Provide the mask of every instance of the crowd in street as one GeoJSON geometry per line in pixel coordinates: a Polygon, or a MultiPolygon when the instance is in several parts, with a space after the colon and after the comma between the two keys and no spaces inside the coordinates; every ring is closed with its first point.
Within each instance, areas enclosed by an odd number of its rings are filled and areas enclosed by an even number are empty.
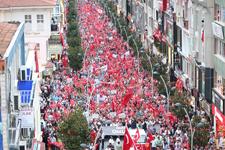
{"type": "Polygon", "coordinates": [[[84,0],[79,3],[78,10],[80,29],[80,33],[82,40],[82,47],[85,52],[83,67],[79,72],[73,72],[69,71],[62,66],[55,71],[52,76],[44,79],[41,85],[42,97],[41,106],[42,122],[43,140],[48,146],[53,145],[60,148],[62,145],[58,139],[56,132],[58,127],[58,123],[61,119],[66,117],[69,113],[73,111],[76,105],[80,105],[84,110],[84,115],[86,116],[91,128],[91,139],[93,145],[99,129],[105,122],[109,121],[110,126],[122,126],[126,125],[131,129],[140,128],[145,130],[147,134],[147,143],[151,144],[151,149],[177,150],[186,149],[190,149],[188,135],[189,133],[181,128],[183,123],[188,123],[187,119],[180,121],[171,113],[167,111],[167,101],[165,96],[159,94],[157,87],[158,81],[152,78],[150,74],[142,69],[139,69],[140,65],[138,59],[134,57],[133,51],[118,33],[114,26],[97,2],[84,0]]]}

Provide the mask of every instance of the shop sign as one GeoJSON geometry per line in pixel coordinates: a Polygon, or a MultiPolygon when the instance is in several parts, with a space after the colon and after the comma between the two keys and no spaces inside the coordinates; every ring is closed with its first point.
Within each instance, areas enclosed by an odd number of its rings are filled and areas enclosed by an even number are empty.
{"type": "Polygon", "coordinates": [[[221,123],[225,125],[225,117],[220,111],[213,103],[212,106],[212,113],[221,123]]]}
{"type": "Polygon", "coordinates": [[[22,108],[19,113],[19,115],[18,119],[22,120],[21,121],[21,128],[34,128],[34,114],[32,108],[22,108]]]}
{"type": "Polygon", "coordinates": [[[214,22],[212,22],[212,24],[213,34],[217,37],[221,39],[224,39],[223,29],[222,26],[214,22]]]}

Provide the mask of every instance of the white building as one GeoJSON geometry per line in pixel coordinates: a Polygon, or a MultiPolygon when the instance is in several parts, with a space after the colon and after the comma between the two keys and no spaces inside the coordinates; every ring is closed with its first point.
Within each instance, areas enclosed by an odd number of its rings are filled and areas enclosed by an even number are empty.
{"type": "MultiPolygon", "coordinates": [[[[0,109],[2,121],[2,126],[0,127],[2,132],[2,137],[3,141],[0,141],[0,149],[6,149],[6,150],[11,148],[18,147],[19,143],[19,130],[17,130],[21,122],[16,120],[17,116],[16,115],[19,109],[19,93],[17,89],[17,74],[19,71],[20,66],[25,64],[24,41],[24,24],[14,23],[0,23],[0,44],[1,42],[0,51],[0,103],[0,109]]],[[[1,132],[0,135],[1,137],[1,132]]]]}
{"type": "Polygon", "coordinates": [[[25,22],[25,42],[27,46],[26,50],[30,49],[34,49],[38,51],[37,52],[39,58],[39,62],[40,70],[38,71],[43,71],[45,65],[47,60],[47,54],[48,40],[51,34],[51,21],[53,9],[56,5],[56,1],[54,0],[16,0],[12,1],[10,0],[6,1],[4,0],[0,0],[0,22],[5,21],[16,21],[25,22]]]}

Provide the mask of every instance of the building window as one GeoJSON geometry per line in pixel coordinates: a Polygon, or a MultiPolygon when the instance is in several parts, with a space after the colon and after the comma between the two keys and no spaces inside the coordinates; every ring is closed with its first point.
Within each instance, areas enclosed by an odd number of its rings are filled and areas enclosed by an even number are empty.
{"type": "Polygon", "coordinates": [[[32,20],[31,15],[25,15],[25,23],[32,23],[32,20]]]}
{"type": "Polygon", "coordinates": [[[222,43],[222,46],[220,56],[221,54],[224,58],[225,56],[225,43],[222,43]]]}
{"type": "Polygon", "coordinates": [[[215,19],[215,20],[225,22],[225,8],[224,8],[217,4],[215,4],[215,8],[214,11],[215,17],[214,15],[215,19]]]}
{"type": "Polygon", "coordinates": [[[215,71],[215,76],[214,83],[216,91],[220,94],[224,96],[225,96],[225,80],[222,76],[218,75],[215,71]]]}
{"type": "Polygon", "coordinates": [[[58,3],[55,8],[53,10],[53,17],[56,16],[60,16],[60,5],[58,3]]]}
{"type": "Polygon", "coordinates": [[[225,43],[221,42],[219,39],[215,39],[215,53],[220,55],[224,57],[225,57],[225,43]]]}
{"type": "Polygon", "coordinates": [[[37,15],[37,23],[44,23],[44,15],[37,15]]]}
{"type": "Polygon", "coordinates": [[[200,83],[202,83],[201,87],[202,91],[201,92],[202,96],[205,97],[205,73],[206,72],[202,71],[202,79],[201,77],[202,82],[200,83]]]}

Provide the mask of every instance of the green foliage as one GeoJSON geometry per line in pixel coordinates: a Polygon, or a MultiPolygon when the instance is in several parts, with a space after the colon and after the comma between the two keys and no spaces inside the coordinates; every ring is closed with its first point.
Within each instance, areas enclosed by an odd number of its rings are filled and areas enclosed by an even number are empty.
{"type": "Polygon", "coordinates": [[[68,24],[67,41],[67,42],[69,46],[69,61],[70,67],[74,69],[75,70],[79,70],[82,68],[82,64],[83,60],[84,52],[81,47],[81,40],[79,32],[79,27],[77,17],[77,11],[76,9],[77,5],[75,0],[71,0],[70,2],[69,0],[69,13],[67,17],[68,24]]]}
{"type": "Polygon", "coordinates": [[[64,144],[66,149],[71,150],[79,150],[81,149],[80,144],[83,143],[87,143],[90,141],[89,134],[90,131],[89,130],[87,121],[85,117],[82,113],[82,111],[80,108],[76,108],[74,112],[70,113],[70,115],[62,121],[63,122],[59,124],[59,128],[58,133],[57,133],[59,137],[64,144]]]}
{"type": "Polygon", "coordinates": [[[186,92],[180,93],[177,92],[177,91],[173,94],[175,95],[171,97],[172,101],[174,104],[179,103],[183,106],[181,107],[177,107],[175,105],[172,109],[172,111],[178,118],[182,120],[185,116],[186,114],[183,108],[186,108],[187,112],[191,112],[189,111],[191,110],[188,99],[188,94],[186,92]]]}
{"type": "Polygon", "coordinates": [[[198,127],[198,125],[201,121],[201,117],[199,116],[194,116],[192,120],[192,126],[195,127],[195,132],[193,141],[194,143],[192,144],[200,146],[206,146],[208,143],[210,135],[209,127],[210,127],[208,122],[207,122],[203,124],[201,125],[203,126],[198,127]]]}
{"type": "Polygon", "coordinates": [[[75,69],[77,71],[81,69],[82,67],[82,63],[84,55],[82,48],[79,46],[75,47],[70,47],[68,52],[68,56],[70,61],[69,60],[70,67],[75,69]]]}

